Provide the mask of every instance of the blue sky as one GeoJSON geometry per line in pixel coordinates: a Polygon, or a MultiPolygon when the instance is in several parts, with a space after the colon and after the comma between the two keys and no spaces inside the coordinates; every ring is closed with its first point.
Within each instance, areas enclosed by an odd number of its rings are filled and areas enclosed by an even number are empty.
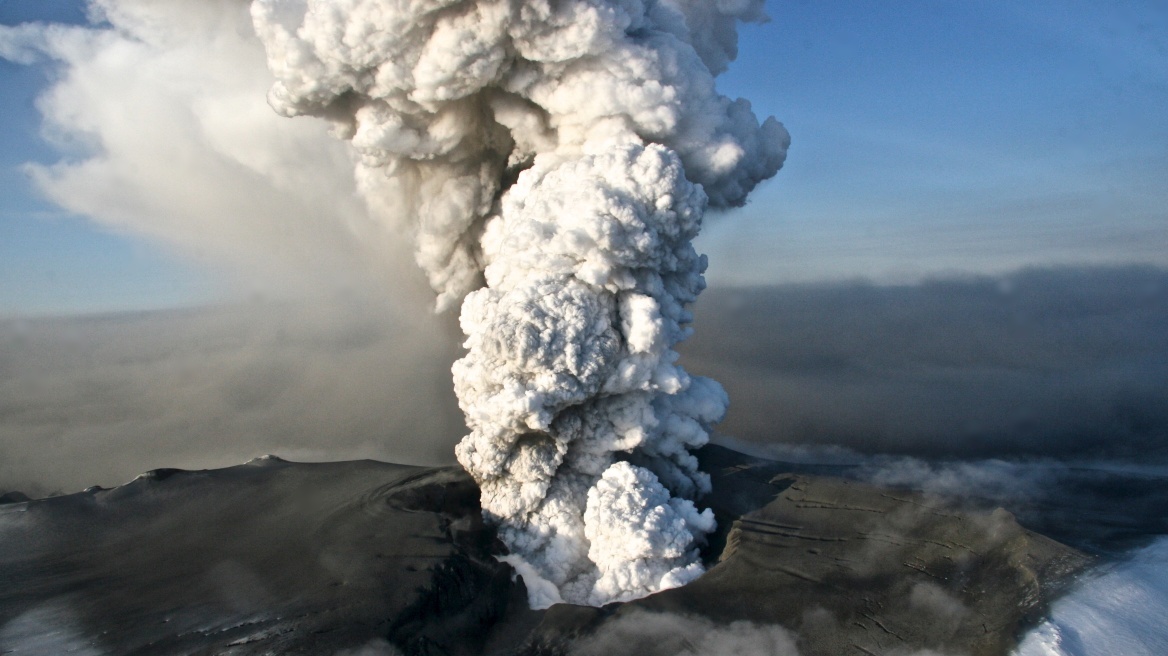
{"type": "Polygon", "coordinates": [[[739,215],[711,227],[703,245],[711,252],[714,281],[763,282],[775,280],[864,277],[893,281],[948,273],[991,273],[1029,265],[1148,262],[1165,265],[1168,233],[1168,3],[1104,2],[985,2],[771,2],[772,23],[744,29],[739,62],[721,81],[724,92],[750,96],[758,113],[773,113],[785,122],[794,139],[787,166],[739,215]],[[751,264],[717,270],[717,259],[751,264]]]}
{"type": "MultiPolygon", "coordinates": [[[[759,115],[773,114],[786,124],[794,139],[786,167],[733,216],[712,217],[699,245],[711,255],[710,279],[716,285],[865,278],[880,282],[909,282],[932,276],[1005,272],[1025,266],[1146,263],[1168,265],[1168,6],[1162,2],[1006,1],[768,2],[771,23],[743,28],[739,60],[719,82],[724,94],[750,98],[759,115]]],[[[34,100],[56,72],[50,67],[0,62],[0,314],[31,314],[147,308],[204,302],[223,289],[220,271],[179,258],[168,248],[139,236],[112,233],[41,200],[20,167],[27,161],[50,163],[62,156],[40,136],[34,100]]],[[[11,25],[28,20],[83,22],[79,2],[33,0],[0,0],[0,23],[11,25]]]]}
{"type": "MultiPolygon", "coordinates": [[[[133,235],[112,233],[84,217],[71,214],[43,200],[23,170],[27,162],[54,163],[64,155],[43,134],[35,100],[58,71],[49,66],[23,65],[0,58],[0,316],[119,311],[179,306],[209,301],[218,287],[219,275],[177,257],[169,248],[133,235]]],[[[76,24],[86,24],[84,3],[71,0],[0,0],[0,25],[14,25],[28,21],[76,24]]]]}

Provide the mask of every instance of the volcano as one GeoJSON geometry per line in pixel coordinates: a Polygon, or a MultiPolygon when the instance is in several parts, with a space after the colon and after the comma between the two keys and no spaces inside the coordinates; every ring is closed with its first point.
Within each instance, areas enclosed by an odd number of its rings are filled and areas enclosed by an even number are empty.
{"type": "Polygon", "coordinates": [[[644,654],[717,653],[713,639],[762,641],[771,654],[910,653],[926,649],[971,654],[1005,654],[1091,556],[1022,527],[1006,509],[972,510],[909,490],[870,486],[830,471],[751,457],[715,444],[697,451],[703,469],[711,474],[713,492],[701,500],[716,513],[719,530],[709,536],[701,554],[708,571],[694,582],[633,601],[596,607],[562,604],[531,611],[523,579],[498,558],[506,549],[482,518],[478,489],[468,474],[458,467],[427,468],[374,462],[291,463],[269,455],[232,468],[200,471],[154,470],[122,486],[31,501],[12,494],[0,508],[0,646],[10,654],[476,654],[509,655],[613,653],[644,654]]]}

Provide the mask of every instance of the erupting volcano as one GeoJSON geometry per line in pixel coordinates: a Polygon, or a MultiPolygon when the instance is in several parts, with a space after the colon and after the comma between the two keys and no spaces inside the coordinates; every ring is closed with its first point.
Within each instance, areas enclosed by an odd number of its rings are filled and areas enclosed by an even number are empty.
{"type": "Polygon", "coordinates": [[[257,0],[251,12],[276,80],[268,101],[282,115],[327,118],[360,155],[356,175],[372,212],[392,225],[407,222],[416,241],[416,258],[437,294],[439,310],[459,303],[468,352],[453,368],[455,389],[470,432],[457,447],[458,459],[480,485],[483,510],[511,552],[506,558],[524,578],[533,608],[560,602],[600,605],[682,585],[702,574],[697,548],[715,525],[713,514],[693,504],[710,485],[690,451],[707,443],[709,427],[724,416],[728,398],[716,381],[686,374],[673,347],[688,336],[692,316],[686,308],[703,289],[706,260],[692,246],[706,208],[740,206],[755,185],[781,168],[790,139],[773,117],[759,123],[747,101],[718,95],[713,80],[736,55],[736,23],[764,19],[761,0],[487,0],[469,1],[257,0]]]}

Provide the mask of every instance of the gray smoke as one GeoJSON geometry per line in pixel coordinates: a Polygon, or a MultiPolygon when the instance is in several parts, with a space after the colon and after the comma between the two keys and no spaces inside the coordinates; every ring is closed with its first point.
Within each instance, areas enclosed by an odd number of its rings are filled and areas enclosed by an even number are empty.
{"type": "Polygon", "coordinates": [[[741,440],[762,444],[841,446],[864,452],[939,457],[993,457],[1122,458],[1168,463],[1168,327],[1168,272],[1158,268],[1088,268],[1030,269],[999,277],[937,279],[920,285],[878,286],[861,282],[711,290],[694,310],[702,329],[682,349],[692,370],[721,380],[736,402],[719,430],[741,440]]]}
{"type": "Polygon", "coordinates": [[[449,381],[449,364],[457,355],[455,322],[414,321],[378,296],[359,295],[344,299],[308,297],[301,303],[266,301],[207,308],[91,316],[0,320],[0,492],[17,489],[38,497],[53,492],[74,492],[92,485],[117,486],[148,470],[167,467],[192,469],[230,466],[270,452],[296,461],[371,459],[418,464],[451,464],[455,437],[465,430],[449,381]]]}
{"type": "Polygon", "coordinates": [[[747,621],[717,624],[702,616],[650,612],[637,610],[605,623],[599,631],[579,640],[570,651],[571,656],[599,656],[616,653],[630,653],[708,656],[731,654],[739,656],[799,656],[796,633],[777,625],[760,625],[747,621]]]}

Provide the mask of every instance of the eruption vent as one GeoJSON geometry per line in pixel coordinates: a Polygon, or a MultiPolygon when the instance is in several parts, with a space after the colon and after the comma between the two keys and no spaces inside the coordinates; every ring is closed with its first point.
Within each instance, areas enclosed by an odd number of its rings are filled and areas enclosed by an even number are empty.
{"type": "Polygon", "coordinates": [[[252,15],[277,80],[268,99],[278,113],[328,118],[359,153],[358,176],[369,207],[388,220],[409,216],[416,237],[416,257],[439,296],[440,309],[463,299],[461,319],[469,352],[453,368],[455,389],[471,431],[457,447],[457,458],[481,486],[484,514],[498,524],[512,563],[525,579],[535,608],[559,601],[599,605],[683,584],[702,573],[696,545],[715,527],[711,511],[699,512],[691,501],[710,487],[690,450],[707,442],[709,425],[724,416],[727,399],[718,383],[684,373],[672,348],[689,334],[689,305],[704,287],[705,260],[691,246],[707,205],[736,207],[759,181],[776,173],[784,159],[790,137],[773,117],[760,125],[746,100],[731,101],[715,92],[714,78],[736,54],[736,21],[764,19],[759,0],[256,0],[252,15]]]}

